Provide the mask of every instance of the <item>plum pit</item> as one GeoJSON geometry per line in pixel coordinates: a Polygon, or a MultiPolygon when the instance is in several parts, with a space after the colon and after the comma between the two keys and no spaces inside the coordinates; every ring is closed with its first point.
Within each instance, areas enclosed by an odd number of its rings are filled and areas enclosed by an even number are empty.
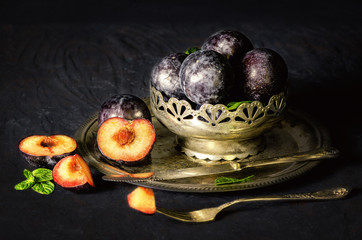
{"type": "Polygon", "coordinates": [[[146,119],[136,119],[129,121],[118,117],[114,117],[103,122],[97,132],[97,144],[99,149],[103,156],[113,160],[130,163],[131,162],[139,162],[147,157],[151,150],[155,139],[155,131],[151,122],[146,119]]]}
{"type": "Polygon", "coordinates": [[[45,148],[51,148],[55,146],[57,145],[55,144],[57,144],[55,140],[54,140],[50,137],[46,137],[40,142],[40,146],[41,146],[45,148]]]}
{"type": "Polygon", "coordinates": [[[123,146],[132,143],[135,138],[135,133],[132,129],[128,127],[123,127],[125,128],[121,128],[118,132],[116,132],[114,136],[113,135],[115,141],[119,143],[120,146],[123,146]]]}

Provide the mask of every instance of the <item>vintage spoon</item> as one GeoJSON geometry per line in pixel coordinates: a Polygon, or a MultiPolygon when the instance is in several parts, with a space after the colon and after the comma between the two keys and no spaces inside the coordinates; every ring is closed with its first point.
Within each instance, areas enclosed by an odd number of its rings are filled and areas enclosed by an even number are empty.
{"type": "Polygon", "coordinates": [[[311,192],[294,194],[276,195],[256,197],[244,198],[237,199],[233,201],[225,203],[219,206],[211,208],[206,208],[198,210],[187,212],[183,212],[170,210],[159,207],[157,207],[157,212],[174,219],[185,222],[207,222],[215,220],[216,215],[224,209],[232,205],[243,202],[262,201],[294,201],[317,200],[325,200],[340,199],[346,197],[349,193],[351,189],[341,187],[313,192],[311,192]]]}

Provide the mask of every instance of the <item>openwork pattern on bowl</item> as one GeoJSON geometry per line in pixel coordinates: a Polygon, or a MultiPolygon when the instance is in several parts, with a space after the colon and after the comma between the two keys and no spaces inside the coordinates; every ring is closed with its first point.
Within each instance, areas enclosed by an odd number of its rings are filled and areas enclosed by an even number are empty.
{"type": "Polygon", "coordinates": [[[223,128],[231,129],[240,128],[249,128],[257,126],[270,119],[279,116],[283,111],[286,106],[286,97],[284,93],[272,96],[269,101],[268,105],[264,106],[260,101],[254,101],[250,103],[243,103],[235,110],[229,111],[225,105],[221,104],[214,105],[208,104],[204,104],[197,110],[193,109],[189,102],[183,100],[179,100],[175,98],[171,98],[166,102],[163,97],[162,93],[151,87],[151,105],[153,110],[172,121],[178,122],[181,124],[187,124],[194,123],[195,126],[203,128],[210,128],[214,129],[223,128]]]}

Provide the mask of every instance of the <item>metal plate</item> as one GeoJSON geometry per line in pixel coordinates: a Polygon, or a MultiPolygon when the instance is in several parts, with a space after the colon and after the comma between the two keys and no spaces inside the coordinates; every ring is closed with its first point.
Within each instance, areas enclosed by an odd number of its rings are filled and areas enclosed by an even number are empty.
{"type": "MultiPolygon", "coordinates": [[[[219,164],[223,161],[213,161],[196,159],[188,156],[178,151],[175,142],[175,135],[159,123],[156,118],[152,119],[157,135],[155,143],[151,154],[151,158],[149,162],[139,166],[129,166],[113,161],[109,160],[102,156],[98,149],[96,142],[96,137],[98,128],[97,115],[93,115],[79,129],[75,135],[79,152],[88,163],[103,174],[116,174],[123,170],[133,173],[163,170],[164,169],[175,169],[208,165],[213,164],[219,164]]],[[[243,190],[263,187],[275,184],[289,180],[303,174],[318,164],[318,160],[312,162],[284,164],[265,167],[251,168],[239,172],[223,175],[228,177],[243,178],[254,174],[253,180],[249,182],[235,184],[214,186],[214,180],[221,175],[216,175],[173,180],[137,182],[132,184],[163,190],[182,192],[221,192],[243,190]]],[[[286,113],[284,119],[274,128],[269,132],[264,135],[266,146],[264,151],[255,156],[245,159],[245,161],[251,161],[254,159],[271,157],[312,150],[324,146],[330,146],[330,141],[329,136],[322,126],[309,117],[295,110],[289,109],[286,113]]]]}

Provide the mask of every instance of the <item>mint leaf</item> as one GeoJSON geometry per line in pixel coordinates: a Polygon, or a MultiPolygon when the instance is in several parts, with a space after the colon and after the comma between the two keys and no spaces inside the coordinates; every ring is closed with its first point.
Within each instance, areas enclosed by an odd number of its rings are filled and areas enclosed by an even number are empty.
{"type": "Polygon", "coordinates": [[[241,104],[246,103],[250,103],[253,101],[242,101],[238,102],[231,102],[226,105],[227,109],[227,110],[231,111],[229,110],[236,110],[241,104]]]}
{"type": "Polygon", "coordinates": [[[214,183],[216,186],[219,185],[234,184],[237,183],[241,183],[250,182],[254,175],[252,175],[245,178],[240,179],[236,178],[224,177],[219,177],[215,179],[215,183],[214,183]]]}
{"type": "Polygon", "coordinates": [[[27,189],[31,187],[35,184],[35,179],[33,175],[29,170],[25,169],[24,170],[24,175],[26,178],[27,179],[15,185],[14,188],[17,190],[23,190],[27,189]]]}
{"type": "Polygon", "coordinates": [[[32,172],[26,169],[24,169],[24,176],[28,179],[33,179],[34,181],[34,177],[32,173],[32,172]]]}
{"type": "Polygon", "coordinates": [[[190,55],[190,54],[195,52],[199,50],[201,50],[197,47],[191,47],[187,49],[185,53],[185,54],[190,55]]]}
{"type": "Polygon", "coordinates": [[[52,170],[44,168],[37,168],[39,169],[35,169],[32,173],[35,178],[36,182],[40,182],[53,180],[52,171],[52,170]]]}
{"type": "Polygon", "coordinates": [[[46,181],[42,182],[39,182],[34,184],[32,187],[33,190],[41,194],[47,195],[51,194],[54,190],[55,186],[54,185],[51,181],[46,181]]]}
{"type": "Polygon", "coordinates": [[[34,185],[35,184],[34,180],[34,176],[33,179],[27,179],[15,185],[15,190],[24,190],[28,189],[34,185]]]}

